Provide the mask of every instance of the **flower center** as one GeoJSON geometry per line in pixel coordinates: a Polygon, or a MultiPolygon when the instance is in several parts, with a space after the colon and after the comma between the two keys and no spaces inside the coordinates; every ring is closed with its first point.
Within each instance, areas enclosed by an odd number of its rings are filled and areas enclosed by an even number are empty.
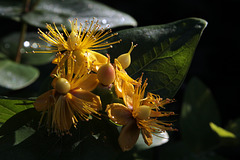
{"type": "Polygon", "coordinates": [[[56,83],[55,88],[58,93],[65,94],[69,92],[70,90],[70,86],[71,88],[70,84],[67,79],[63,78],[58,78],[60,79],[57,79],[56,83]]]}
{"type": "Polygon", "coordinates": [[[145,105],[141,105],[140,107],[139,105],[139,111],[137,117],[137,118],[145,120],[148,119],[151,113],[151,108],[149,106],[145,105]]]}

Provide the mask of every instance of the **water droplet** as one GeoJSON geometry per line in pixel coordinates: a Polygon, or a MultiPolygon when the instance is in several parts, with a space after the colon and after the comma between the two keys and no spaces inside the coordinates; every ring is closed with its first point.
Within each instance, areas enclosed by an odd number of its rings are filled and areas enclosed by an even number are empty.
{"type": "Polygon", "coordinates": [[[195,25],[196,30],[197,29],[201,29],[202,27],[203,26],[196,24],[198,25],[195,25]]]}
{"type": "Polygon", "coordinates": [[[38,47],[37,43],[34,42],[31,47],[34,48],[38,48],[38,47]]]}
{"type": "Polygon", "coordinates": [[[102,24],[107,24],[107,20],[105,19],[103,19],[102,22],[102,24]]]}
{"type": "Polygon", "coordinates": [[[20,51],[21,54],[26,53],[26,50],[23,48],[21,48],[20,51]]]}
{"type": "Polygon", "coordinates": [[[30,42],[28,41],[26,41],[23,43],[24,47],[29,47],[30,46],[30,42]]]}

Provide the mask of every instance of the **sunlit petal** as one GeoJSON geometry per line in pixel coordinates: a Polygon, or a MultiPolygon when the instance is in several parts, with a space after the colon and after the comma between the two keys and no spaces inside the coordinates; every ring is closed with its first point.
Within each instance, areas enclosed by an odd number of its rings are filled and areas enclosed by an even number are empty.
{"type": "Polygon", "coordinates": [[[106,112],[108,113],[108,117],[115,123],[122,125],[126,125],[127,123],[133,119],[132,114],[130,109],[122,104],[118,103],[112,103],[114,104],[107,105],[107,107],[106,112]]]}

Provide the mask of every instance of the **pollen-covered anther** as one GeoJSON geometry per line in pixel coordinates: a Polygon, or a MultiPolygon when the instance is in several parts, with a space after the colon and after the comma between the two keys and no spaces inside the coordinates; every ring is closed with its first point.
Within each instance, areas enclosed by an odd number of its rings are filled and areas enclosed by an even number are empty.
{"type": "Polygon", "coordinates": [[[70,86],[71,88],[70,84],[67,79],[63,78],[58,78],[60,79],[57,79],[55,87],[56,91],[61,94],[67,94],[70,90],[70,86]]]}

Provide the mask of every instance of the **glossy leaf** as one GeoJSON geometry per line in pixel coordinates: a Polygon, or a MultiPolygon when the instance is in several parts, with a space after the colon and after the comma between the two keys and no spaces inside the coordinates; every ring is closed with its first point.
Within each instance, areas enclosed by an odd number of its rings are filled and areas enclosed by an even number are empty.
{"type": "Polygon", "coordinates": [[[204,20],[196,18],[189,18],[167,24],[151,26],[141,27],[130,29],[120,31],[118,35],[114,39],[122,39],[122,43],[115,45],[113,49],[109,49],[108,52],[110,54],[111,58],[115,58],[122,54],[127,52],[130,48],[132,42],[138,45],[131,54],[132,62],[129,68],[126,69],[130,76],[137,78],[144,72],[144,78],[148,78],[148,82],[149,84],[147,88],[148,91],[158,93],[165,97],[173,97],[182,83],[187,73],[190,66],[193,55],[201,36],[202,32],[208,23],[204,20]]]}
{"type": "Polygon", "coordinates": [[[1,10],[0,16],[5,17],[7,17],[13,19],[17,21],[20,21],[20,16],[22,12],[22,7],[23,9],[22,5],[23,5],[22,1],[16,0],[1,0],[0,5],[0,12],[1,10]]]}
{"type": "Polygon", "coordinates": [[[38,77],[39,75],[39,71],[35,68],[31,66],[20,64],[14,62],[7,59],[0,59],[0,87],[15,90],[23,88],[29,85],[35,81],[38,77]]]}
{"type": "Polygon", "coordinates": [[[33,101],[31,100],[9,99],[6,97],[0,97],[0,124],[2,124],[6,122],[9,118],[22,111],[31,108],[33,108],[33,101]]]}
{"type": "MultiPolygon", "coordinates": [[[[36,32],[29,32],[26,34],[25,39],[20,50],[21,54],[21,62],[22,64],[37,65],[41,65],[46,64],[52,61],[52,60],[55,56],[55,54],[44,54],[28,53],[28,54],[25,52],[31,52],[35,50],[39,50],[40,49],[45,50],[45,48],[40,48],[38,47],[38,43],[42,43],[42,40],[39,39],[39,35],[37,34],[37,30],[36,32]]],[[[15,60],[18,47],[19,40],[20,36],[20,33],[13,33],[1,39],[0,44],[0,49],[2,53],[3,53],[9,58],[13,60],[15,60]]]]}
{"type": "Polygon", "coordinates": [[[220,124],[220,118],[216,103],[210,90],[197,78],[193,78],[189,83],[186,89],[184,96],[182,109],[180,118],[180,122],[182,137],[185,143],[195,152],[204,151],[212,147],[218,143],[218,138],[216,134],[212,130],[209,125],[210,121],[216,124],[220,124]]]}
{"type": "Polygon", "coordinates": [[[23,18],[27,23],[38,27],[45,28],[47,22],[48,23],[52,24],[54,21],[57,26],[64,24],[69,31],[70,29],[70,25],[68,21],[69,19],[78,18],[83,24],[87,20],[92,20],[93,17],[95,17],[99,20],[102,27],[110,26],[111,28],[116,27],[129,25],[132,26],[136,26],[137,22],[130,16],[98,2],[90,0],[69,0],[65,1],[53,0],[42,0],[37,6],[34,10],[23,16],[23,18]]]}

